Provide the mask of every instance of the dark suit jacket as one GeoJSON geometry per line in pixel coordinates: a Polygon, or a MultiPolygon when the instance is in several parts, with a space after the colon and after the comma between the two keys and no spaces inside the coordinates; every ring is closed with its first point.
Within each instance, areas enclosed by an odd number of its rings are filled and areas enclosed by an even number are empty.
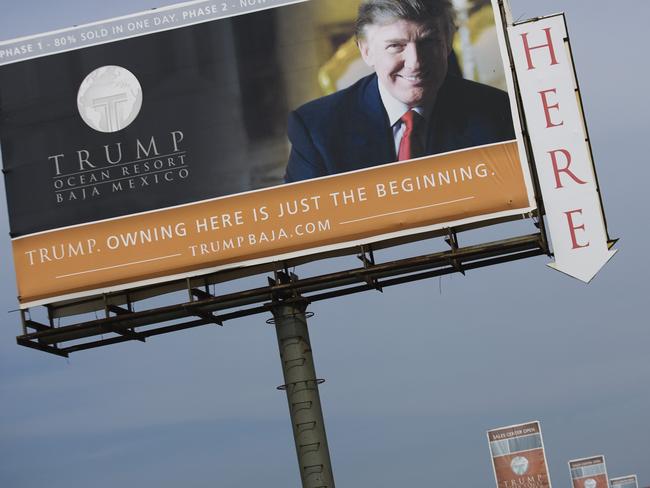
{"type": "MultiPolygon", "coordinates": [[[[284,181],[292,182],[374,166],[396,161],[393,133],[380,97],[377,78],[374,74],[363,78],[351,86],[334,94],[309,102],[290,113],[288,124],[288,135],[292,147],[284,181]]],[[[437,96],[427,137],[426,154],[435,154],[474,146],[515,139],[507,93],[500,90],[449,75],[446,79],[437,96]]]]}

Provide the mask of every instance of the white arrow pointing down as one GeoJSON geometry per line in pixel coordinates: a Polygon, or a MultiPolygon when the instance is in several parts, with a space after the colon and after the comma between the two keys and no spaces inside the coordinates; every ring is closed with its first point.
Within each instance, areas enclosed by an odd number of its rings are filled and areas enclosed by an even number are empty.
{"type": "Polygon", "coordinates": [[[564,259],[558,258],[555,262],[547,263],[549,267],[575,278],[585,283],[589,283],[599,271],[619,250],[608,250],[605,246],[605,249],[593,249],[581,254],[564,259]]]}

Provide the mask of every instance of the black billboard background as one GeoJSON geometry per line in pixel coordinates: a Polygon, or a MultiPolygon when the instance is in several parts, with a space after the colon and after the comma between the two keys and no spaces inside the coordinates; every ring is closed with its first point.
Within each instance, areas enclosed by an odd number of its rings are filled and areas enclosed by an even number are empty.
{"type": "MultiPolygon", "coordinates": [[[[0,68],[0,135],[12,237],[50,229],[177,205],[240,192],[280,183],[288,149],[286,138],[286,116],[288,112],[282,74],[279,66],[275,19],[277,8],[220,20],[7,65],[0,68]],[[134,161],[137,138],[146,147],[153,136],[161,154],[171,153],[172,131],[182,131],[184,139],[179,143],[190,173],[185,179],[153,184],[150,177],[146,186],[135,174],[135,188],[110,192],[111,183],[100,185],[101,197],[76,192],[73,201],[66,192],[63,202],[57,204],[53,186],[55,167],[50,155],[66,154],[59,162],[63,173],[78,171],[77,150],[90,151],[89,160],[99,168],[107,166],[104,146],[108,145],[114,159],[118,153],[117,143],[122,143],[123,161],[134,161]],[[82,80],[97,67],[115,65],[128,69],[136,76],[142,86],[143,102],[140,114],[132,124],[120,131],[106,134],[94,130],[83,121],[77,109],[77,93],[82,80]],[[257,142],[268,149],[265,161],[252,151],[257,142]]],[[[298,5],[281,9],[302,8],[298,5]]]]}
{"type": "MultiPolygon", "coordinates": [[[[282,184],[290,147],[286,136],[287,113],[308,101],[326,94],[326,88],[318,83],[319,72],[344,42],[352,37],[359,0],[312,0],[305,2],[212,21],[82,49],[0,66],[0,139],[12,237],[163,208],[282,184]],[[90,151],[90,161],[97,165],[96,175],[106,166],[104,146],[115,156],[118,142],[122,144],[124,161],[133,161],[137,139],[146,147],[153,136],[162,154],[169,151],[172,131],[182,131],[188,174],[186,178],[153,185],[151,175],[134,175],[134,187],[112,192],[110,183],[99,185],[100,197],[75,191],[76,200],[63,192],[63,202],[57,202],[54,187],[55,165],[49,157],[65,153],[61,165],[67,174],[75,171],[77,151],[90,151]],[[142,87],[143,99],[140,115],[127,127],[115,133],[101,133],[86,125],[77,109],[77,94],[83,79],[99,67],[114,65],[125,68],[135,75],[142,87]],[[148,184],[143,184],[139,176],[149,176],[148,184]]],[[[454,51],[449,59],[450,70],[461,75],[454,51]]]]}

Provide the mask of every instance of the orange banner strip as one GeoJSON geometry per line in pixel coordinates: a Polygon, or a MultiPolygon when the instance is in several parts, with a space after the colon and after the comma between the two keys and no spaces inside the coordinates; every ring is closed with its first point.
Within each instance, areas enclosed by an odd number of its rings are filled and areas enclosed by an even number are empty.
{"type": "Polygon", "coordinates": [[[227,265],[237,265],[249,260],[272,257],[298,252],[313,252],[321,247],[354,242],[365,239],[509,211],[514,214],[531,208],[515,141],[450,153],[216,199],[21,237],[12,241],[20,302],[25,303],[85,291],[100,291],[108,287],[227,265]]]}

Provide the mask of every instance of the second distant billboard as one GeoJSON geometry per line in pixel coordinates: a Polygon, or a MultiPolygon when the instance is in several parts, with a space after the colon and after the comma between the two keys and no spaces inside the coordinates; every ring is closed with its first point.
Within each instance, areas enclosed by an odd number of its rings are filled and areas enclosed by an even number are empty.
{"type": "Polygon", "coordinates": [[[569,461],[569,466],[572,483],[572,488],[609,488],[609,483],[604,456],[598,455],[569,461]]]}
{"type": "Polygon", "coordinates": [[[620,477],[610,479],[610,488],[638,488],[638,481],[636,475],[630,475],[626,476],[620,477]]]}

